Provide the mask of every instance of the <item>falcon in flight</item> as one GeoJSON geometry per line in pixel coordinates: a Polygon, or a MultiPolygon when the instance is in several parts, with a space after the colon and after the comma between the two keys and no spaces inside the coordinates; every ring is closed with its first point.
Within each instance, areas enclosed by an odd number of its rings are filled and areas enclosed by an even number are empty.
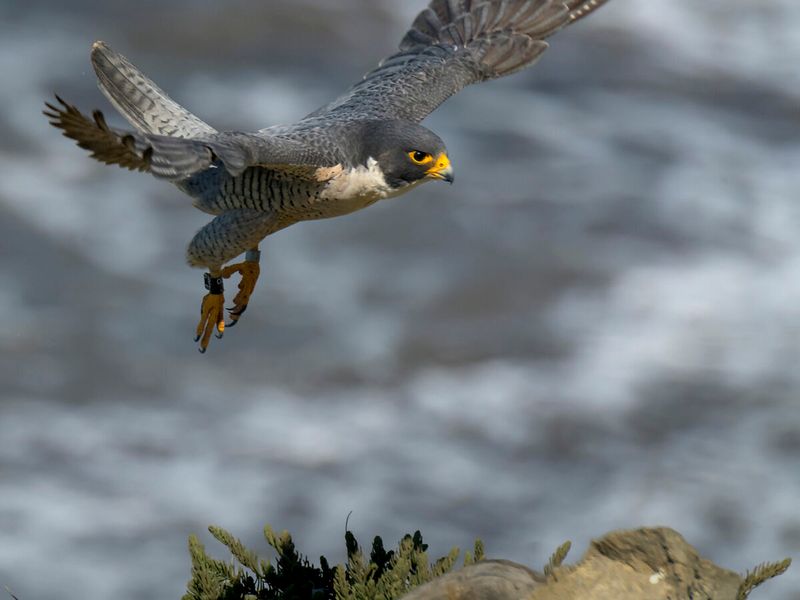
{"type": "Polygon", "coordinates": [[[90,55],[102,92],[135,131],[109,128],[101,112],[95,111],[90,119],[56,95],[57,104],[46,104],[49,121],[98,161],[152,174],[173,184],[192,198],[195,207],[216,217],[196,234],[187,248],[189,265],[205,269],[206,290],[195,335],[201,352],[205,352],[213,333],[220,339],[225,331],[223,281],[237,273],[241,278],[230,314],[235,325],[246,309],[259,276],[260,242],[267,236],[300,221],[335,217],[357,211],[385,198],[397,197],[430,180],[453,182],[453,170],[443,140],[420,123],[443,102],[467,85],[508,75],[536,62],[548,46],[546,38],[596,10],[608,0],[432,0],[402,40],[399,49],[340,97],[293,124],[269,127],[255,132],[219,132],[175,102],[124,57],[102,42],[95,42],[90,55]],[[237,264],[228,264],[244,252],[246,258],[237,264]]]}

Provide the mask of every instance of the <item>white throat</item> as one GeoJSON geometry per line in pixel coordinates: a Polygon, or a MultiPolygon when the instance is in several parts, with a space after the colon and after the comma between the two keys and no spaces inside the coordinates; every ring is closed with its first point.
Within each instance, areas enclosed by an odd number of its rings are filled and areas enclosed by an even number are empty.
{"type": "Polygon", "coordinates": [[[343,170],[331,179],[322,194],[323,198],[342,200],[353,200],[361,198],[368,201],[376,201],[389,196],[392,191],[385,179],[383,172],[374,158],[370,157],[366,166],[359,166],[347,170],[343,170]]]}

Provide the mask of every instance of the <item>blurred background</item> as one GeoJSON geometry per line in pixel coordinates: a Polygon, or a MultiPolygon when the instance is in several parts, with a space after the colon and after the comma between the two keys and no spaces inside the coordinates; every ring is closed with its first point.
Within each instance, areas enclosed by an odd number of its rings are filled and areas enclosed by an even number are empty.
{"type": "MultiPolygon", "coordinates": [[[[54,91],[86,110],[101,106],[114,124],[122,125],[96,87],[87,52],[95,38],[109,41],[181,102],[218,128],[253,129],[297,119],[341,92],[394,48],[425,0],[121,1],[0,2],[0,187],[0,400],[0,582],[25,600],[181,597],[189,572],[186,536],[218,523],[263,552],[262,524],[291,529],[302,551],[342,561],[345,518],[362,542],[379,533],[389,543],[420,527],[435,554],[482,536],[491,555],[539,566],[564,539],[574,540],[576,559],[591,539],[611,529],[662,524],[678,529],[709,558],[737,570],[800,553],[800,77],[800,5],[794,0],[614,0],[591,18],[559,34],[536,69],[461,93],[425,122],[447,141],[457,174],[456,186],[432,185],[346,218],[291,227],[264,242],[263,277],[243,322],[201,357],[192,341],[202,295],[202,273],[184,265],[184,246],[206,220],[176,189],[148,177],[101,166],[47,125],[39,110],[54,91]]],[[[800,568],[761,589],[758,598],[800,599],[800,568]]]]}

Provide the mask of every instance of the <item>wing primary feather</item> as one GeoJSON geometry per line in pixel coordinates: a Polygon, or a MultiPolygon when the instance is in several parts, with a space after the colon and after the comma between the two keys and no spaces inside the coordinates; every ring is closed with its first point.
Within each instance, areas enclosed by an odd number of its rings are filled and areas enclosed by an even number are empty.
{"type": "Polygon", "coordinates": [[[587,16],[606,4],[609,0],[572,0],[566,4],[570,10],[572,22],[575,22],[587,16]]]}
{"type": "Polygon", "coordinates": [[[134,171],[150,172],[155,176],[171,179],[177,179],[185,177],[211,165],[213,157],[210,149],[200,142],[162,136],[150,136],[134,132],[119,131],[109,127],[101,111],[94,111],[91,118],[85,116],[75,107],[56,95],[56,99],[60,106],[45,102],[46,109],[44,113],[52,125],[62,130],[64,136],[74,140],[79,147],[89,151],[92,158],[109,165],[115,164],[134,171]]]}

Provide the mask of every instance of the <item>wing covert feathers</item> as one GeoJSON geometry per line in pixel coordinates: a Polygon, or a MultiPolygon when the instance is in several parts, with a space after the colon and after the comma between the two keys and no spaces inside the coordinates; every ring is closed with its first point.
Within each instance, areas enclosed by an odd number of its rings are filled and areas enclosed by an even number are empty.
{"type": "Polygon", "coordinates": [[[123,56],[113,50],[101,40],[93,44],[91,52],[91,61],[98,79],[98,86],[111,103],[130,124],[143,133],[186,138],[202,137],[214,134],[216,130],[177,103],[123,56]]]}

